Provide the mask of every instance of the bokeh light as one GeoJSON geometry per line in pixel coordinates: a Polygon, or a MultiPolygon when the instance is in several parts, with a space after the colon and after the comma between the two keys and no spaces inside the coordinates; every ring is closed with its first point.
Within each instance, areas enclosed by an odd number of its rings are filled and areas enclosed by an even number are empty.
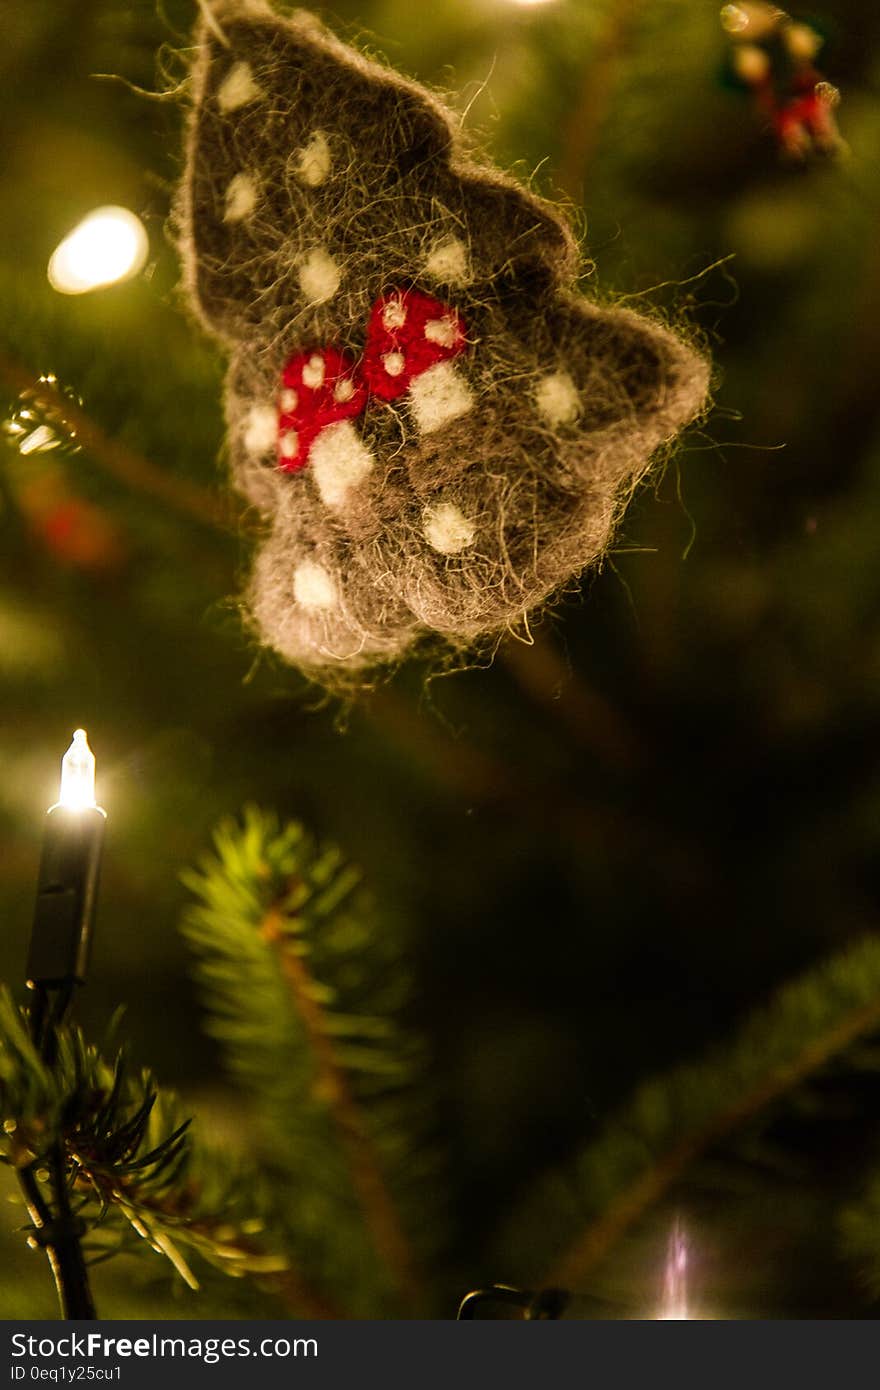
{"type": "Polygon", "coordinates": [[[147,258],[149,246],[146,230],[138,217],[129,210],[118,206],[105,206],[90,212],[54,251],[48,266],[48,278],[54,289],[65,294],[79,294],[130,278],[141,270],[147,258]]]}

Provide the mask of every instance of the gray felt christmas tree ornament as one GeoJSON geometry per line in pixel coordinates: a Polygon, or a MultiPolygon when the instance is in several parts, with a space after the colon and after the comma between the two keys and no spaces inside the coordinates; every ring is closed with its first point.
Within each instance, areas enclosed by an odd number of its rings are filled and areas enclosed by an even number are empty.
{"type": "Polygon", "coordinates": [[[255,561],[247,603],[261,641],[328,683],[400,655],[430,633],[459,648],[514,627],[534,608],[604,554],[621,510],[656,449],[701,411],[707,391],[708,364],[666,328],[629,310],[604,307],[575,293],[579,254],[563,214],[472,154],[456,116],[431,93],[342,44],[306,12],[281,19],[261,0],[201,0],[186,167],[176,213],[188,291],[203,323],[230,351],[226,406],[233,481],[265,519],[266,536],[255,561]]]}

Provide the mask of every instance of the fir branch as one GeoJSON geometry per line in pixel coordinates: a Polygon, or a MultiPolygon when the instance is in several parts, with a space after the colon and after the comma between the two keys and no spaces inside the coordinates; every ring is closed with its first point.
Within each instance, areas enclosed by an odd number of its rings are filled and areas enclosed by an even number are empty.
{"type": "Polygon", "coordinates": [[[858,1264],[861,1281],[872,1298],[880,1300],[880,1177],[875,1173],[867,1184],[860,1200],[846,1207],[840,1215],[839,1223],[843,1252],[858,1264]]]}
{"type": "Polygon", "coordinates": [[[267,1226],[258,1175],[193,1139],[189,1119],[181,1121],[178,1098],[159,1089],[149,1072],[134,1073],[121,1052],[111,1066],[74,1026],[61,1026],[56,1033],[56,1057],[50,1067],[32,1042],[25,1017],[5,989],[0,990],[0,1105],[2,1158],[17,1170],[37,1232],[52,1223],[52,1211],[42,1187],[41,1171],[60,1156],[59,1188],[76,1211],[89,1260],[103,1260],[117,1253],[151,1248],[168,1260],[192,1288],[198,1282],[178,1246],[186,1246],[227,1274],[251,1276],[272,1290],[294,1316],[332,1317],[335,1311],[306,1287],[287,1259],[256,1238],[267,1226]]]}
{"type": "Polygon", "coordinates": [[[319,990],[310,975],[304,960],[286,941],[282,910],[276,905],[267,912],[259,929],[262,938],[277,954],[281,971],[303,1023],[307,1041],[313,1052],[315,1067],[315,1094],[321,1096],[333,1115],[347,1154],[353,1185],[359,1197],[378,1255],[395,1274],[399,1287],[412,1300],[418,1295],[413,1257],[375,1153],[370,1133],[351,1091],[346,1073],[333,1042],[333,1028],[324,1019],[319,990]]]}
{"type": "Polygon", "coordinates": [[[123,484],[160,501],[183,515],[224,531],[231,530],[230,504],[199,484],[166,472],[129,446],[109,436],[85,410],[45,379],[40,379],[4,352],[0,352],[0,379],[10,390],[27,395],[32,402],[73,436],[92,460],[123,484]]]}
{"type": "Polygon", "coordinates": [[[612,0],[604,27],[596,42],[592,58],[584,67],[582,83],[565,129],[557,176],[558,185],[577,202],[581,202],[590,166],[598,149],[600,134],[625,63],[642,0],[612,0]]]}
{"type": "MultiPolygon", "coordinates": [[[[116,1206],[135,1234],[170,1261],[187,1284],[196,1289],[199,1284],[177,1247],[183,1243],[227,1275],[251,1277],[273,1294],[291,1316],[324,1320],[338,1318],[339,1312],[325,1299],[310,1289],[285,1255],[269,1250],[258,1238],[268,1225],[265,1217],[252,1214],[262,1207],[258,1195],[261,1185],[257,1173],[245,1168],[228,1175],[219,1190],[205,1178],[205,1155],[190,1152],[176,1181],[150,1190],[126,1172],[108,1173],[73,1156],[102,1206],[109,1210],[116,1206]],[[249,1194],[248,1216],[236,1215],[244,1192],[249,1194]]],[[[116,1230],[95,1244],[92,1261],[106,1258],[108,1238],[113,1243],[110,1254],[126,1247],[116,1230]]]]}
{"type": "Polygon", "coordinates": [[[184,931],[197,954],[197,970],[210,1012],[209,1029],[223,1043],[231,1070],[247,1084],[271,1136],[272,1164],[288,1171],[294,1187],[277,1219],[286,1222],[292,1242],[332,1291],[356,1303],[365,1315],[374,1312],[384,1281],[414,1310],[419,1296],[414,1253],[399,1210],[409,1188],[424,1175],[418,1089],[422,1066],[421,1047],[397,1022],[409,986],[387,924],[379,924],[359,876],[334,847],[319,846],[297,824],[280,827],[274,817],[250,808],[241,827],[225,822],[215,836],[216,852],[185,880],[199,899],[185,918],[184,931]],[[368,1271],[377,1258],[381,1279],[368,1271]]]}
{"type": "Polygon", "coordinates": [[[850,1049],[854,1043],[880,1028],[880,941],[870,937],[782,989],[767,1009],[749,1019],[733,1042],[703,1063],[687,1065],[641,1088],[603,1134],[565,1171],[544,1182],[511,1226],[504,1248],[510,1259],[518,1247],[528,1249],[533,1279],[537,1260],[546,1259],[551,1271],[543,1283],[574,1287],[613,1250],[619,1239],[705,1155],[850,1049]]]}
{"type": "Polygon", "coordinates": [[[602,765],[629,773],[645,760],[644,750],[640,747],[636,733],[619,710],[592,685],[583,672],[576,673],[548,633],[535,633],[530,646],[519,642],[506,643],[501,653],[504,663],[526,695],[563,723],[567,731],[602,765]]]}

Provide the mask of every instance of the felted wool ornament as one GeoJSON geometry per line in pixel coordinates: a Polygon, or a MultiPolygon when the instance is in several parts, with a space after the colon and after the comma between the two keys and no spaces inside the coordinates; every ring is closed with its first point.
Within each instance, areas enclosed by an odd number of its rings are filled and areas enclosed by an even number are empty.
{"type": "Polygon", "coordinates": [[[434,633],[458,648],[504,631],[604,554],[621,508],[656,450],[701,410],[707,390],[708,364],[666,328],[629,310],[603,307],[574,293],[579,256],[564,215],[470,153],[456,117],[433,94],[346,47],[304,11],[281,19],[261,0],[203,0],[204,17],[197,34],[186,169],[176,212],[187,287],[202,322],[231,351],[226,407],[233,481],[266,520],[247,601],[260,640],[325,682],[401,655],[422,636],[434,633]]]}

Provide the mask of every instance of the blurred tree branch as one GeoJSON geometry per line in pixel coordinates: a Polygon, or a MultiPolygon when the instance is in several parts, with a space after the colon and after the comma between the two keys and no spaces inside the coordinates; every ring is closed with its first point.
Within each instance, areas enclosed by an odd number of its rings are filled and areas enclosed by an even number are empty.
{"type": "Polygon", "coordinates": [[[633,31],[643,0],[613,0],[590,60],[584,67],[582,84],[569,120],[565,127],[556,178],[558,184],[578,205],[582,202],[590,166],[598,150],[600,134],[628,53],[633,31]]]}
{"type": "Polygon", "coordinates": [[[129,487],[157,500],[199,523],[226,531],[232,528],[233,518],[231,501],[215,491],[206,489],[198,484],[165,472],[131,447],[109,437],[88,413],[46,381],[39,378],[4,352],[0,352],[0,378],[10,390],[18,394],[28,392],[46,413],[67,427],[90,458],[115,478],[129,487]]]}

